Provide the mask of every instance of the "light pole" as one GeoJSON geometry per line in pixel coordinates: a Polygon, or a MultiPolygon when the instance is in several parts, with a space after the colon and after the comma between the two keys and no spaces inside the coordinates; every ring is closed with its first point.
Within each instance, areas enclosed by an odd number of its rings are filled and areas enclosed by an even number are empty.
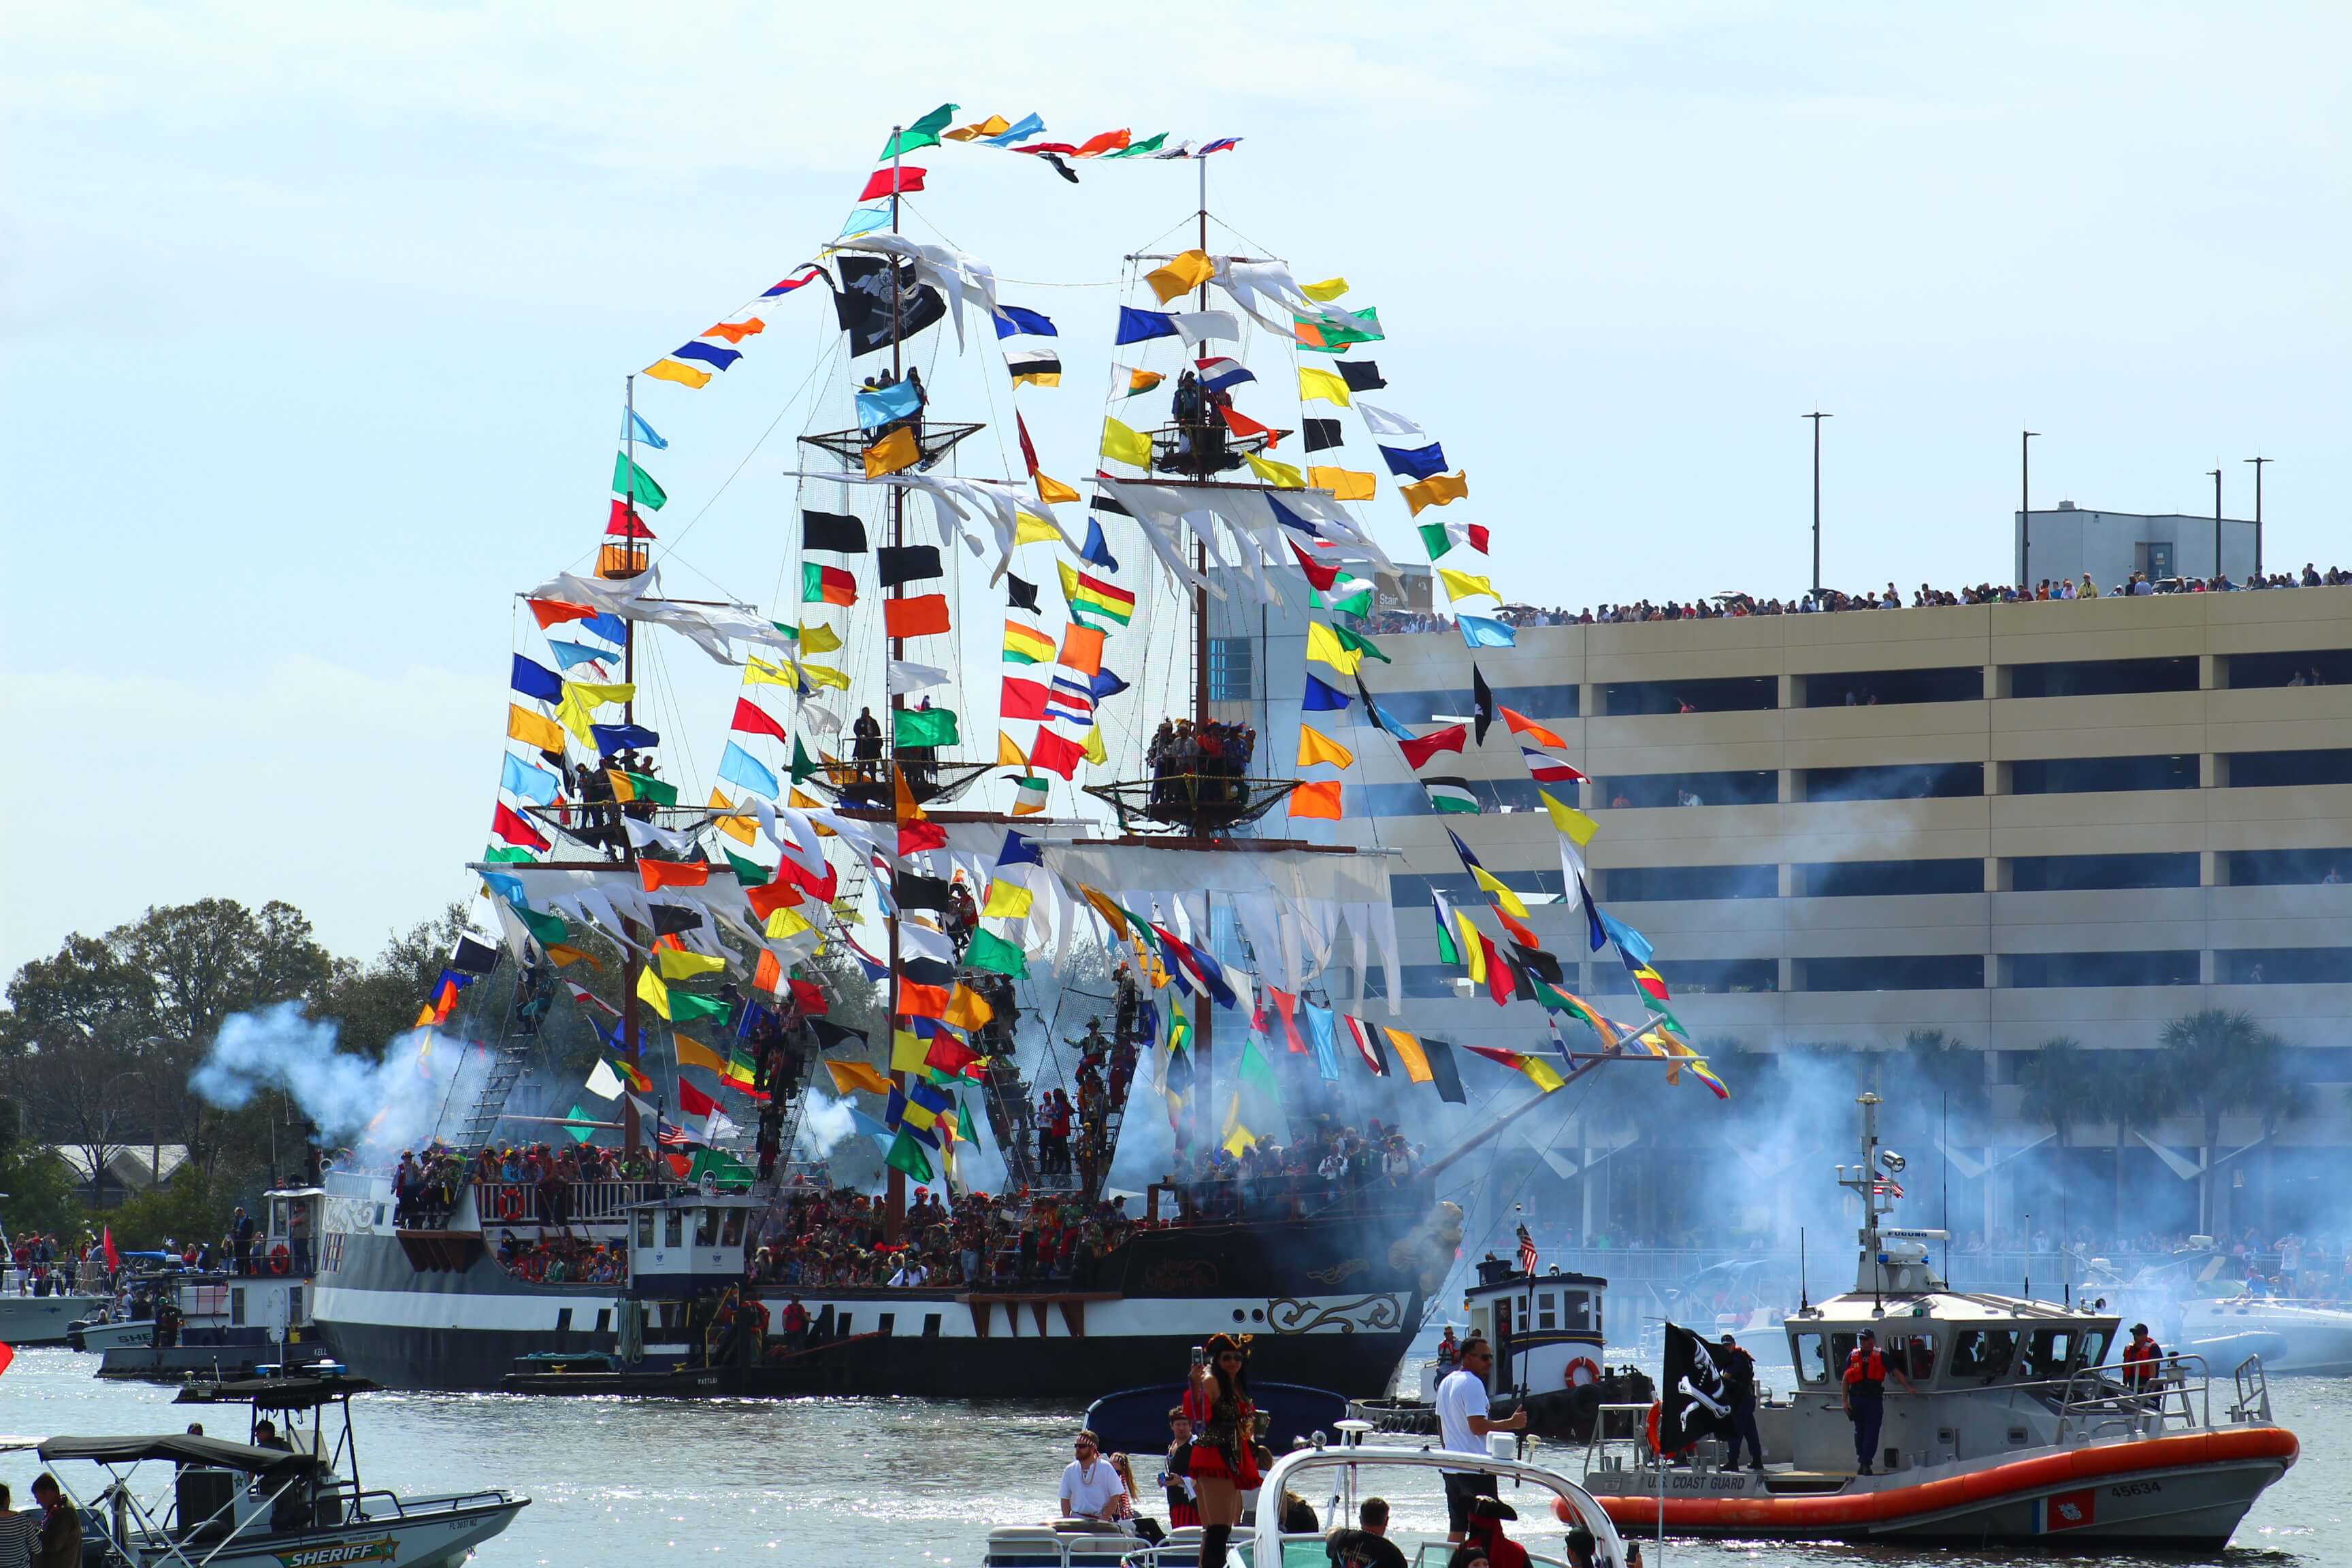
{"type": "Polygon", "coordinates": [[[1816,604],[1820,603],[1822,584],[1822,571],[1821,461],[1822,452],[1821,443],[1822,421],[1833,416],[1817,410],[1805,416],[1812,424],[1812,563],[1811,584],[1816,604]]]}
{"type": "Polygon", "coordinates": [[[2263,456],[2242,460],[2255,468],[2254,527],[2254,575],[2259,579],[2263,571],[2263,468],[2273,460],[2263,456]]]}
{"type": "Polygon", "coordinates": [[[2223,577],[2221,556],[2222,532],[2222,471],[2218,469],[2208,471],[2214,481],[2214,536],[2215,556],[2212,576],[2217,582],[2223,577]]]}
{"type": "Polygon", "coordinates": [[[2041,433],[2025,430],[2021,437],[2021,526],[2022,533],[2022,547],[2021,551],[2019,587],[2021,591],[2031,592],[2030,441],[2041,433]]]}

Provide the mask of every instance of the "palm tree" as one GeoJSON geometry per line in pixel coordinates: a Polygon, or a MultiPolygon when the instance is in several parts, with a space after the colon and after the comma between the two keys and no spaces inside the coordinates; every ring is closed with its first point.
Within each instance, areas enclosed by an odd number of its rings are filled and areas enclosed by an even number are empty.
{"type": "Polygon", "coordinates": [[[2024,1113],[2046,1121],[2055,1132],[2057,1148],[2049,1164],[2062,1185],[2066,1183],[2065,1151],[2076,1128],[2101,1120],[2102,1098],[2093,1073],[2090,1054],[2074,1038],[2061,1037],[2043,1041],[2019,1073],[2019,1086],[2022,1091],[2024,1113]]]}
{"type": "Polygon", "coordinates": [[[2195,1109],[2200,1119],[2202,1154],[2200,1182],[2200,1228],[2210,1236],[2217,1219],[2214,1194],[2215,1162],[2221,1119],[2228,1111],[2255,1109],[2268,1086],[2277,1081],[2281,1042],[2243,1012],[2210,1008],[2167,1022],[2159,1036],[2182,1105],[2195,1109]]]}
{"type": "Polygon", "coordinates": [[[2129,1234],[2126,1156],[2135,1129],[2151,1131],[2180,1107],[2179,1087],[2173,1078],[2147,1059],[2156,1053],[2135,1049],[2095,1052],[2098,1061],[2089,1071],[2105,1114],[2116,1121],[2115,1172],[2115,1226],[2118,1237],[2129,1234]]]}

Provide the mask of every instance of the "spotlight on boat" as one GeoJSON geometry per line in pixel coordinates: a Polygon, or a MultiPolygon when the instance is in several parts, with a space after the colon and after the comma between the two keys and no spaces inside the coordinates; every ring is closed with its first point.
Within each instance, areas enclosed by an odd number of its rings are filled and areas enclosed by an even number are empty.
{"type": "Polygon", "coordinates": [[[1899,1153],[1891,1150],[1883,1150],[1879,1155],[1880,1163],[1889,1174],[1898,1175],[1906,1168],[1907,1161],[1899,1153]]]}

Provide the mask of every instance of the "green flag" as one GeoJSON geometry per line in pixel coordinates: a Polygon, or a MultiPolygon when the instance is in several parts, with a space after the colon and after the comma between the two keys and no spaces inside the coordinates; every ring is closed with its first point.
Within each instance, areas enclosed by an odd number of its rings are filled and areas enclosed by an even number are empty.
{"type": "Polygon", "coordinates": [[[1433,891],[1437,935],[1437,952],[1442,962],[1450,966],[1462,965],[1465,962],[1452,926],[1452,913],[1442,894],[1433,891]]]}
{"type": "Polygon", "coordinates": [[[1416,531],[1423,540],[1428,554],[1433,562],[1440,558],[1451,549],[1454,542],[1442,521],[1416,525],[1416,531]]]}
{"type": "Polygon", "coordinates": [[[550,913],[542,913],[515,907],[514,912],[543,947],[562,942],[568,934],[568,925],[562,917],[550,913]]]}
{"type": "Polygon", "coordinates": [[[667,502],[666,492],[643,468],[631,461],[625,452],[616,453],[611,489],[617,494],[633,495],[636,505],[646,510],[656,511],[667,502]]]}
{"type": "Polygon", "coordinates": [[[774,872],[759,863],[739,856],[730,851],[725,851],[727,859],[733,870],[739,886],[747,887],[764,885],[772,879],[774,872]]]}
{"type": "Polygon", "coordinates": [[[1343,626],[1334,625],[1331,629],[1343,648],[1361,653],[1384,663],[1393,662],[1370,639],[1343,626]]]}
{"type": "Polygon", "coordinates": [[[789,770],[789,775],[794,785],[804,782],[819,771],[819,764],[810,758],[800,738],[796,735],[793,741],[793,755],[789,770]]]}
{"type": "Polygon", "coordinates": [[[1106,159],[1129,158],[1159,151],[1166,142],[1169,133],[1164,132],[1139,142],[1133,142],[1127,148],[1105,154],[1106,159]]]}
{"type": "Polygon", "coordinates": [[[950,709],[935,708],[901,710],[893,720],[895,744],[899,747],[931,747],[952,746],[960,743],[957,714],[950,709]]]}
{"type": "Polygon", "coordinates": [[[590,1120],[583,1107],[576,1103],[571,1108],[566,1120],[566,1130],[576,1142],[583,1143],[590,1142],[593,1135],[593,1128],[590,1123],[590,1120]]]}
{"type": "Polygon", "coordinates": [[[886,1157],[887,1165],[919,1182],[929,1182],[935,1179],[935,1173],[927,1157],[922,1143],[903,1128],[898,1134],[886,1157]]]}
{"type": "Polygon", "coordinates": [[[633,793],[629,798],[634,802],[643,802],[667,806],[676,806],[679,801],[676,785],[647,775],[632,773],[624,773],[633,793]]]}
{"type": "Polygon", "coordinates": [[[1384,341],[1384,334],[1380,329],[1376,308],[1368,308],[1349,313],[1369,322],[1369,328],[1360,329],[1326,321],[1294,316],[1299,340],[1298,346],[1302,351],[1338,354],[1355,343],[1384,341]]]}
{"type": "Polygon", "coordinates": [[[969,967],[986,970],[1016,978],[1025,977],[1027,973],[1024,953],[1020,946],[983,930],[975,930],[965,951],[962,963],[969,967]]]}
{"type": "Polygon", "coordinates": [[[943,104],[900,131],[888,141],[877,161],[886,163],[901,154],[924,147],[940,145],[940,134],[950,123],[960,106],[950,103],[943,104]]]}
{"type": "Polygon", "coordinates": [[[490,846],[486,850],[484,859],[489,862],[535,862],[537,858],[534,852],[519,846],[490,846]]]}
{"type": "Polygon", "coordinates": [[[671,1022],[681,1025],[697,1019],[711,1017],[726,1018],[730,1006],[725,1001],[713,997],[707,997],[672,987],[668,993],[671,1022]]]}

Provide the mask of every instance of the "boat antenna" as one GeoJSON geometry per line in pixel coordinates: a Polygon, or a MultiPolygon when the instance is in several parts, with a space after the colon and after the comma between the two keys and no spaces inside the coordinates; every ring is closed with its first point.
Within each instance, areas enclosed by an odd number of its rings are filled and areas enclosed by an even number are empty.
{"type": "Polygon", "coordinates": [[[2026,1300],[2032,1300],[2030,1268],[2031,1262],[2032,1215],[2030,1210],[2023,1215],[2024,1229],[2027,1244],[2023,1253],[2022,1295],[2026,1300]]]}
{"type": "Polygon", "coordinates": [[[1805,1227],[1800,1226],[1801,1305],[1801,1311],[1810,1310],[1809,1286],[1807,1282],[1806,1265],[1806,1237],[1805,1227]]]}
{"type": "Polygon", "coordinates": [[[1951,1276],[1950,1251],[1949,1192],[1949,1174],[1948,1089],[1939,1093],[1939,1111],[1941,1125],[1939,1142],[1942,1158],[1941,1194],[1939,1200],[1939,1215],[1945,1236],[1943,1239],[1946,1257],[1944,1279],[1948,1286],[1951,1276]]]}

